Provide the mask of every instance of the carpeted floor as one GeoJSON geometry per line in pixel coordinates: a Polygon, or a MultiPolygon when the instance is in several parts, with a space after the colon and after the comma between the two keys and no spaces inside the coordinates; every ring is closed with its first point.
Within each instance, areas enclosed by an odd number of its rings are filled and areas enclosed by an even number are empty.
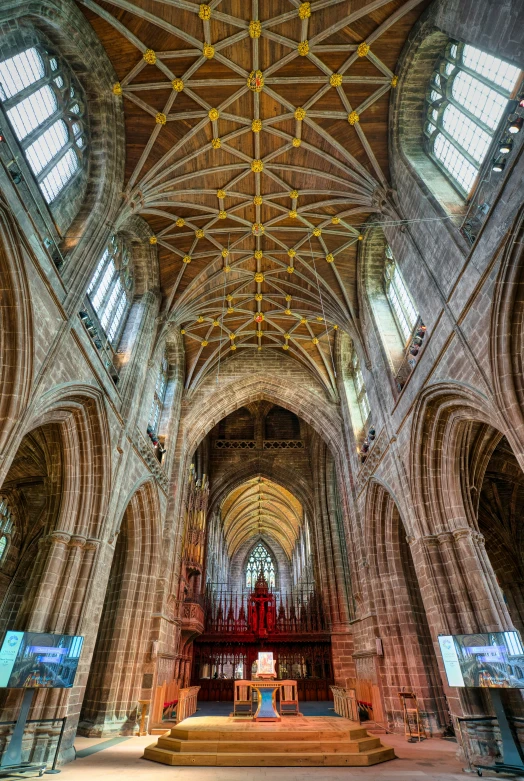
{"type": "MultiPolygon", "coordinates": [[[[198,701],[198,711],[194,715],[195,717],[204,716],[228,716],[233,710],[233,702],[204,702],[198,701]]],[[[333,702],[329,701],[322,701],[318,702],[300,702],[300,710],[303,716],[336,716],[333,707],[333,702]]]]}

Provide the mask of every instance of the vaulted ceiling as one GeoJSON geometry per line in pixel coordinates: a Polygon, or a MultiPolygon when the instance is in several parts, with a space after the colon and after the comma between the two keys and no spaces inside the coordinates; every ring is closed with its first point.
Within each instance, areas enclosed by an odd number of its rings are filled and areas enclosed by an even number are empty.
{"type": "Polygon", "coordinates": [[[390,91],[397,86],[396,63],[408,33],[429,0],[316,0],[310,3],[293,0],[211,0],[209,4],[180,0],[77,0],[105,47],[120,80],[114,85],[115,100],[123,100],[126,125],[126,181],[118,224],[137,213],[149,221],[159,253],[164,310],[184,332],[187,360],[187,387],[192,387],[227,355],[245,349],[285,351],[313,371],[328,388],[333,388],[332,343],[335,329],[359,324],[356,279],[357,250],[367,218],[388,208],[388,111],[390,91]]]}
{"type": "Polygon", "coordinates": [[[252,539],[253,543],[258,539],[269,538],[276,541],[290,558],[301,530],[303,519],[302,505],[288,490],[265,478],[257,477],[244,483],[229,494],[222,504],[221,511],[224,533],[228,551],[230,558],[246,542],[252,539]]]}

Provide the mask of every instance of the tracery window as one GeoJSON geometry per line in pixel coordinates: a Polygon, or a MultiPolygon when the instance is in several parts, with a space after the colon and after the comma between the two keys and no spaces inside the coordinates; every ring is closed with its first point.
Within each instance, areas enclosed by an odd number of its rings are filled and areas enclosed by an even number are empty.
{"type": "Polygon", "coordinates": [[[521,74],[519,69],[470,45],[451,42],[432,75],[427,98],[427,119],[425,127],[428,153],[444,172],[463,196],[467,196],[472,188],[480,168],[486,156],[509,99],[521,74]]]}
{"type": "Polygon", "coordinates": [[[32,46],[0,62],[0,99],[11,126],[47,203],[52,203],[83,167],[86,159],[86,137],[83,119],[84,107],[81,88],[58,57],[42,48],[32,46]]]}
{"type": "Polygon", "coordinates": [[[167,386],[168,372],[168,362],[167,355],[163,354],[156,382],[150,414],[148,425],[148,430],[156,432],[164,405],[167,386]]]}
{"type": "Polygon", "coordinates": [[[370,414],[371,409],[358,357],[355,349],[353,349],[351,359],[353,382],[354,385],[356,398],[360,412],[362,424],[365,424],[370,414]]]}
{"type": "Polygon", "coordinates": [[[14,522],[11,510],[8,502],[5,497],[0,497],[0,564],[2,563],[5,557],[11,537],[13,532],[14,522]]]}
{"type": "Polygon", "coordinates": [[[253,549],[246,566],[246,587],[251,590],[254,589],[256,582],[262,571],[270,589],[274,589],[276,584],[274,563],[270,553],[264,544],[260,543],[253,549]]]}
{"type": "Polygon", "coordinates": [[[124,242],[117,237],[113,237],[104,252],[99,262],[87,289],[87,294],[102,327],[113,347],[117,346],[131,303],[131,294],[133,283],[133,279],[130,266],[130,253],[124,242]]]}
{"type": "Polygon", "coordinates": [[[386,295],[388,299],[403,341],[406,342],[412,335],[419,318],[419,314],[416,309],[410,295],[401,273],[395,262],[390,248],[387,244],[385,251],[386,257],[386,262],[384,268],[384,279],[386,295]]]}

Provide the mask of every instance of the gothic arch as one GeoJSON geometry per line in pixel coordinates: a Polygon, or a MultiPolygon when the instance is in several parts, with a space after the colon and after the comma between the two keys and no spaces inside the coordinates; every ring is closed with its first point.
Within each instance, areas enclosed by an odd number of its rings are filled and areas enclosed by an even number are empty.
{"type": "MultiPolygon", "coordinates": [[[[487,399],[472,387],[461,383],[449,382],[430,386],[421,393],[414,412],[410,448],[410,478],[418,527],[414,532],[415,536],[432,535],[471,527],[472,516],[464,502],[464,497],[468,495],[465,484],[465,470],[461,468],[465,441],[469,436],[470,426],[474,423],[484,423],[502,432],[506,431],[499,413],[491,407],[487,399]]],[[[508,432],[510,442],[516,441],[508,432]]]]}
{"type": "Polygon", "coordinates": [[[417,690],[417,695],[423,703],[422,708],[427,714],[434,726],[442,727],[447,721],[446,710],[428,622],[416,571],[404,522],[392,493],[379,481],[371,479],[366,496],[366,530],[367,546],[370,553],[370,582],[377,619],[377,630],[383,646],[383,658],[377,657],[377,672],[380,679],[388,721],[399,725],[403,721],[398,702],[398,691],[405,687],[417,690]]]}
{"type": "Polygon", "coordinates": [[[325,394],[321,397],[303,387],[297,387],[293,382],[286,383],[280,378],[262,373],[256,373],[225,385],[202,400],[202,404],[195,403],[184,421],[183,427],[186,434],[185,442],[187,451],[194,452],[198,444],[219,420],[255,400],[266,400],[290,410],[309,424],[336,453],[340,454],[343,450],[341,438],[342,420],[337,409],[327,401],[325,394]]]}
{"type": "Polygon", "coordinates": [[[55,387],[40,397],[31,411],[31,415],[22,435],[40,426],[50,423],[58,424],[60,432],[63,462],[64,483],[57,528],[65,533],[98,539],[103,535],[109,496],[111,470],[110,457],[110,435],[103,395],[93,386],[70,383],[55,387]]]}

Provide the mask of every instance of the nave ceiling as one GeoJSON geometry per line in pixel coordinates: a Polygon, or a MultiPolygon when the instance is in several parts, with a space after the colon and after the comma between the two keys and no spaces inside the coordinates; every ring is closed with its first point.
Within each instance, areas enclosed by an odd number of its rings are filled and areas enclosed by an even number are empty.
{"type": "Polygon", "coordinates": [[[301,531],[303,520],[303,511],[300,502],[285,488],[266,478],[254,477],[231,491],[222,504],[221,513],[225,538],[229,557],[233,557],[238,549],[250,540],[269,539],[276,541],[290,558],[301,531]]]}
{"type": "Polygon", "coordinates": [[[220,360],[246,348],[283,350],[312,371],[329,390],[333,388],[332,344],[336,328],[358,327],[357,252],[365,221],[389,209],[388,116],[390,93],[397,85],[396,64],[405,40],[428,0],[316,0],[308,4],[292,0],[212,0],[209,5],[187,0],[77,0],[102,42],[120,80],[114,86],[115,100],[122,100],[126,127],[126,178],[118,224],[122,226],[130,215],[138,214],[148,221],[158,247],[164,312],[185,334],[187,387],[194,387],[220,360]]]}

